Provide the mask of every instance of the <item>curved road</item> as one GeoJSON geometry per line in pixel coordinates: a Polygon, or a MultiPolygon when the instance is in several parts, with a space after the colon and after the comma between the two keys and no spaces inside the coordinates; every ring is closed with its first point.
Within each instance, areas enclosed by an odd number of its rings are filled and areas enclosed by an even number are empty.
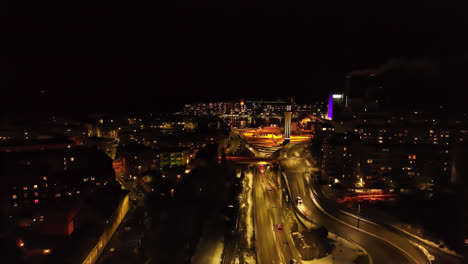
{"type": "MultiPolygon", "coordinates": [[[[301,196],[304,203],[296,208],[311,220],[326,227],[330,231],[336,233],[343,237],[359,244],[366,249],[373,263],[429,263],[427,258],[423,251],[416,247],[413,243],[423,244],[417,240],[409,236],[366,220],[360,220],[358,229],[358,220],[356,216],[339,210],[322,195],[318,185],[314,182],[314,178],[304,173],[306,168],[303,157],[305,145],[301,144],[286,146],[281,156],[283,158],[281,164],[289,184],[291,195],[296,196],[301,196]]],[[[457,258],[427,246],[424,247],[437,259],[431,263],[461,263],[457,258]]]]}

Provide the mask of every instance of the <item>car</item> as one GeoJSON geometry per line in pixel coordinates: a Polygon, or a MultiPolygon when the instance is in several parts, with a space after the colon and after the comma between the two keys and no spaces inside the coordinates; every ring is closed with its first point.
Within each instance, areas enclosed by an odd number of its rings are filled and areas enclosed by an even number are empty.
{"type": "Polygon", "coordinates": [[[296,201],[298,204],[302,204],[303,202],[302,198],[298,196],[297,198],[296,196],[296,201]]]}
{"type": "Polygon", "coordinates": [[[276,224],[278,225],[276,226],[278,230],[282,230],[283,228],[284,227],[280,224],[276,224]]]}
{"type": "Polygon", "coordinates": [[[261,164],[260,163],[259,168],[260,173],[264,173],[264,166],[261,164]]]}
{"type": "Polygon", "coordinates": [[[289,262],[289,264],[299,264],[299,262],[298,261],[294,259],[290,259],[289,262]]]}

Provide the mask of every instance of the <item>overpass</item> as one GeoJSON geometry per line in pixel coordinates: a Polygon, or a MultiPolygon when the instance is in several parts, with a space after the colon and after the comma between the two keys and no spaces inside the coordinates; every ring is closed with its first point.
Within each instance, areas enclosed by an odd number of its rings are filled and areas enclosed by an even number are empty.
{"type": "Polygon", "coordinates": [[[250,163],[255,162],[269,164],[275,163],[278,162],[274,159],[269,158],[265,157],[250,157],[232,156],[226,156],[226,160],[238,163],[250,163]]]}

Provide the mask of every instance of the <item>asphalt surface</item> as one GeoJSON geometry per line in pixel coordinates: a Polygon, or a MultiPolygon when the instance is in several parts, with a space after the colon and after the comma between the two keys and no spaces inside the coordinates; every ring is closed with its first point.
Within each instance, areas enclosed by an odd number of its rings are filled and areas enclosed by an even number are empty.
{"type": "Polygon", "coordinates": [[[281,191],[272,179],[271,174],[276,172],[268,169],[262,174],[256,166],[253,171],[254,205],[254,221],[257,255],[257,263],[288,263],[291,258],[299,259],[299,254],[296,249],[291,236],[291,232],[288,228],[285,215],[287,203],[282,202],[281,191]],[[283,225],[283,230],[278,230],[277,226],[279,224],[283,225]],[[267,190],[271,187],[271,191],[267,190]]]}
{"type": "Polygon", "coordinates": [[[443,263],[461,263],[459,259],[442,251],[428,246],[409,236],[375,223],[358,218],[357,215],[349,214],[345,213],[337,208],[321,194],[319,186],[315,183],[314,179],[310,174],[304,173],[307,167],[303,160],[305,145],[303,144],[288,145],[283,151],[281,164],[290,187],[291,195],[296,196],[301,196],[303,200],[303,204],[298,206],[298,210],[306,217],[314,222],[324,226],[330,231],[359,244],[367,251],[373,263],[429,263],[427,258],[423,251],[416,247],[413,243],[417,243],[424,246],[435,259],[432,263],[442,264],[443,263]]]}

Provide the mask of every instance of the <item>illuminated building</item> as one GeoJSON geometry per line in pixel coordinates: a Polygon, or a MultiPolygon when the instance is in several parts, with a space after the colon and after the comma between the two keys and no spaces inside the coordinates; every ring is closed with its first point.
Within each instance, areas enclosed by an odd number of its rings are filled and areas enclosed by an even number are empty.
{"type": "Polygon", "coordinates": [[[79,236],[72,237],[64,242],[56,249],[51,250],[51,257],[47,259],[47,263],[57,263],[70,264],[74,263],[81,264],[91,264],[96,263],[98,259],[105,249],[107,244],[128,212],[129,208],[129,196],[127,191],[112,195],[114,197],[99,197],[99,199],[94,199],[90,206],[91,212],[94,212],[94,224],[81,231],[79,236]]]}
{"type": "Polygon", "coordinates": [[[185,118],[184,121],[184,130],[197,130],[198,128],[198,121],[192,118],[185,118]]]}
{"type": "Polygon", "coordinates": [[[284,143],[286,144],[290,142],[291,136],[291,117],[292,113],[291,110],[291,106],[289,106],[286,108],[285,117],[285,125],[284,130],[285,138],[284,143]]]}
{"type": "Polygon", "coordinates": [[[188,159],[189,157],[189,150],[182,148],[168,148],[160,150],[160,167],[163,168],[182,166],[184,166],[188,164],[190,160],[188,159]]]}
{"type": "Polygon", "coordinates": [[[116,159],[120,162],[115,165],[119,168],[119,171],[123,171],[123,175],[124,174],[129,177],[130,175],[135,176],[147,170],[156,168],[158,163],[159,157],[155,149],[146,146],[142,144],[133,144],[135,143],[123,146],[117,150],[116,159]],[[118,166],[121,164],[121,168],[118,166]]]}
{"type": "Polygon", "coordinates": [[[411,143],[395,144],[367,143],[362,141],[358,135],[342,134],[337,134],[327,138],[322,146],[322,154],[321,169],[322,175],[321,179],[326,182],[336,179],[349,186],[355,183],[358,177],[362,179],[366,182],[366,187],[382,188],[382,186],[390,187],[401,186],[401,188],[407,188],[411,187],[421,189],[431,189],[434,184],[438,183],[447,184],[450,179],[451,168],[450,167],[452,156],[443,146],[430,144],[417,144],[411,143]]]}
{"type": "Polygon", "coordinates": [[[328,113],[327,115],[330,120],[333,118],[333,99],[332,94],[329,95],[328,106],[328,113]]]}
{"type": "MultiPolygon", "coordinates": [[[[85,222],[98,223],[105,223],[107,219],[89,219],[106,210],[114,210],[118,202],[115,198],[122,192],[120,185],[115,181],[115,175],[112,165],[112,159],[102,152],[98,150],[64,144],[62,140],[54,140],[39,141],[35,140],[31,142],[23,142],[9,143],[8,152],[0,152],[0,167],[2,168],[3,182],[0,188],[1,214],[1,221],[8,224],[8,229],[17,230],[16,235],[20,237],[26,263],[35,263],[38,258],[54,255],[63,243],[81,237],[77,244],[89,245],[89,237],[79,235],[89,228],[83,228],[85,222]]],[[[64,249],[75,252],[76,247],[64,247],[64,249]]],[[[90,251],[86,251],[82,254],[88,255],[90,251]]],[[[97,233],[102,233],[104,229],[100,229],[97,233]]],[[[106,233],[106,239],[111,238],[106,233]]]]}
{"type": "Polygon", "coordinates": [[[335,117],[337,116],[342,112],[343,108],[343,94],[331,94],[329,95],[328,104],[328,110],[327,115],[328,119],[332,120],[334,116],[335,117]]]}
{"type": "Polygon", "coordinates": [[[321,164],[321,180],[324,182],[333,182],[336,178],[343,182],[346,182],[346,180],[351,179],[354,174],[353,160],[351,144],[351,140],[346,140],[344,135],[341,134],[328,137],[325,141],[322,147],[323,158],[321,164]]]}
{"type": "MultiPolygon", "coordinates": [[[[1,167],[4,174],[3,183],[0,188],[2,199],[6,203],[2,205],[5,215],[10,215],[12,219],[24,212],[39,212],[44,208],[52,207],[58,204],[67,203],[72,200],[110,185],[115,182],[115,176],[112,166],[112,159],[105,154],[95,149],[79,148],[68,148],[64,145],[62,149],[55,149],[56,145],[50,142],[53,148],[47,150],[47,145],[41,150],[35,150],[33,145],[30,150],[24,146],[15,152],[0,152],[1,167]]],[[[50,233],[57,233],[51,229],[50,233]]],[[[63,207],[61,211],[67,211],[63,207]]],[[[69,230],[64,233],[69,234],[69,230]]]]}

